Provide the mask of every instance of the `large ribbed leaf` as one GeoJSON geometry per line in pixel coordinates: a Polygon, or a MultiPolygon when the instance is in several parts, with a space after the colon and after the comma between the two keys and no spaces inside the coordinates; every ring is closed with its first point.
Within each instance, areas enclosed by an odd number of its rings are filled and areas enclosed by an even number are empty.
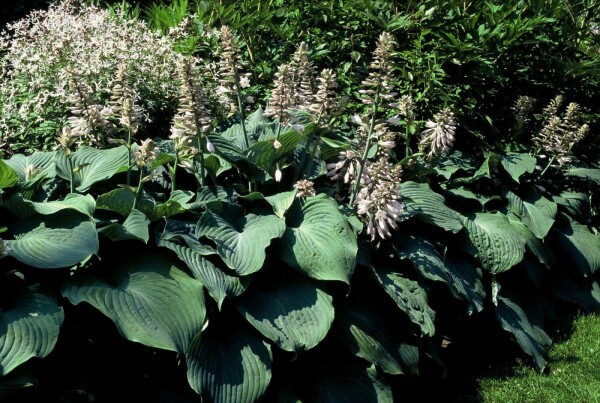
{"type": "Polygon", "coordinates": [[[548,247],[543,242],[543,240],[538,239],[532,232],[520,219],[516,214],[510,212],[506,215],[514,229],[518,231],[526,243],[527,249],[533,253],[539,262],[550,268],[554,263],[554,257],[548,247]]]}
{"type": "Polygon", "coordinates": [[[284,217],[285,213],[291,206],[294,200],[297,193],[297,189],[291,190],[293,191],[279,193],[274,195],[265,197],[265,199],[273,208],[274,213],[279,217],[284,217]]]}
{"type": "Polygon", "coordinates": [[[99,229],[98,233],[106,237],[112,241],[137,240],[147,243],[149,239],[149,227],[150,221],[144,213],[134,209],[125,220],[123,224],[115,223],[110,224],[105,227],[99,229]]]}
{"type": "Polygon", "coordinates": [[[584,192],[569,192],[565,191],[560,194],[560,196],[554,196],[552,201],[566,210],[567,213],[572,217],[585,222],[589,217],[591,215],[590,202],[588,194],[584,192]]]}
{"type": "Polygon", "coordinates": [[[21,181],[33,180],[41,176],[48,178],[52,178],[56,176],[55,159],[56,151],[41,152],[37,151],[32,154],[27,156],[21,154],[17,154],[5,161],[7,165],[13,168],[21,181]]]}
{"type": "Polygon", "coordinates": [[[375,366],[366,367],[356,362],[349,363],[343,362],[343,363],[331,366],[328,366],[328,370],[324,374],[319,374],[314,387],[313,395],[309,401],[316,402],[323,402],[390,403],[394,402],[392,390],[385,378],[379,374],[375,366]]]}
{"type": "Polygon", "coordinates": [[[532,191],[528,192],[523,198],[506,189],[504,197],[507,197],[509,209],[519,216],[521,220],[531,231],[538,239],[544,239],[554,223],[554,218],[557,211],[557,204],[532,191]]]}
{"type": "Polygon", "coordinates": [[[454,252],[450,252],[445,255],[445,264],[447,269],[448,281],[452,284],[453,294],[457,294],[467,301],[469,305],[466,311],[470,314],[475,310],[479,312],[483,311],[486,294],[485,289],[481,281],[482,275],[482,270],[474,264],[470,258],[466,255],[460,255],[454,252]]]}
{"type": "Polygon", "coordinates": [[[446,179],[450,179],[457,171],[473,172],[477,167],[477,163],[471,157],[456,150],[453,150],[442,158],[434,159],[432,166],[437,174],[441,175],[446,179]]]}
{"type": "Polygon", "coordinates": [[[189,384],[205,401],[215,403],[249,403],[254,402],[264,394],[271,380],[272,355],[270,346],[265,342],[246,325],[241,326],[235,323],[235,328],[225,330],[218,326],[209,326],[207,330],[195,337],[186,356],[187,362],[187,375],[189,384]]]}
{"type": "MultiPolygon", "coordinates": [[[[84,192],[90,188],[93,184],[110,178],[116,174],[127,170],[128,162],[128,149],[124,146],[108,149],[100,149],[84,146],[71,155],[73,165],[75,173],[74,179],[77,192],[84,192]]],[[[68,159],[64,153],[58,153],[56,160],[57,174],[64,179],[70,180],[68,159]]]]}
{"type": "Polygon", "coordinates": [[[425,221],[442,228],[447,231],[458,232],[463,228],[462,220],[463,216],[459,213],[445,205],[445,200],[443,196],[435,192],[425,183],[418,183],[409,181],[401,184],[401,193],[406,209],[410,212],[415,212],[425,221]]]}
{"type": "Polygon", "coordinates": [[[286,229],[284,220],[273,215],[260,212],[244,215],[243,209],[239,206],[225,203],[212,204],[209,210],[204,214],[198,223],[197,232],[197,238],[205,237],[215,242],[218,253],[226,264],[239,275],[247,275],[259,271],[263,266],[266,256],[266,249],[273,239],[281,237],[286,229]]]}
{"type": "Polygon", "coordinates": [[[313,281],[294,275],[289,275],[276,281],[270,281],[261,287],[252,288],[237,302],[236,307],[249,323],[267,338],[271,340],[282,349],[287,351],[300,352],[313,348],[324,339],[330,328],[334,318],[334,309],[331,296],[317,287],[313,281]]]}
{"type": "Polygon", "coordinates": [[[293,130],[283,133],[279,137],[279,141],[282,145],[278,148],[273,147],[275,139],[260,141],[252,145],[248,151],[248,158],[256,165],[272,175],[274,174],[277,161],[284,161],[292,152],[296,147],[306,136],[293,130]]]}
{"type": "Polygon", "coordinates": [[[503,167],[509,174],[513,180],[519,183],[519,178],[525,173],[534,173],[536,163],[536,159],[530,155],[525,153],[512,153],[508,153],[505,155],[499,155],[500,162],[503,167]]]}
{"type": "Polygon", "coordinates": [[[72,209],[92,218],[95,210],[95,199],[90,195],[68,194],[64,200],[41,202],[33,202],[23,198],[23,194],[17,193],[10,198],[5,204],[8,209],[19,218],[24,218],[38,213],[44,215],[50,215],[65,209],[72,209]]]}
{"type": "Polygon", "coordinates": [[[407,314],[411,321],[419,326],[423,335],[433,336],[435,332],[435,324],[434,326],[435,313],[429,306],[427,302],[427,295],[426,291],[420,284],[386,268],[378,267],[377,269],[371,268],[378,282],[389,296],[393,299],[401,310],[407,314]]]}
{"type": "Polygon", "coordinates": [[[11,250],[9,255],[30,266],[38,268],[60,268],[75,265],[90,256],[97,253],[99,246],[97,232],[94,224],[87,216],[72,210],[63,210],[55,214],[48,216],[35,215],[19,221],[11,229],[15,235],[15,239],[6,241],[11,250]]]}
{"type": "Polygon", "coordinates": [[[141,343],[147,346],[185,353],[193,337],[200,332],[204,324],[206,316],[202,284],[179,269],[163,254],[145,254],[130,257],[109,268],[100,268],[97,273],[90,271],[79,271],[67,281],[63,288],[63,294],[72,304],[89,303],[113,321],[122,335],[129,340],[141,343]]]}
{"type": "Polygon", "coordinates": [[[439,281],[447,283],[450,291],[455,298],[466,300],[470,305],[468,309],[470,313],[474,308],[478,310],[483,309],[483,299],[485,295],[480,279],[481,275],[480,270],[465,260],[459,258],[455,261],[449,261],[447,251],[442,255],[433,244],[425,239],[412,235],[396,234],[393,239],[392,247],[395,254],[401,259],[408,259],[419,274],[426,279],[434,281],[439,281]]]}
{"type": "Polygon", "coordinates": [[[409,374],[416,375],[418,371],[419,352],[418,347],[403,340],[401,336],[402,332],[396,322],[385,316],[381,308],[374,303],[365,299],[360,299],[336,306],[336,316],[334,326],[336,339],[349,350],[352,354],[365,359],[390,374],[409,374]]]}
{"type": "Polygon", "coordinates": [[[483,268],[494,274],[500,273],[508,270],[521,261],[524,255],[526,241],[522,236],[519,230],[513,227],[506,216],[500,213],[479,213],[464,220],[465,226],[468,232],[468,242],[470,242],[470,251],[474,256],[478,258],[483,268]]]}
{"type": "Polygon", "coordinates": [[[600,235],[594,233],[589,230],[587,226],[583,225],[572,219],[567,214],[560,214],[561,220],[560,225],[556,232],[561,249],[568,255],[567,260],[584,276],[588,276],[596,272],[600,267],[600,235]]]}
{"type": "Polygon", "coordinates": [[[16,367],[33,357],[45,357],[51,352],[55,345],[58,337],[60,327],[64,319],[63,309],[57,303],[54,297],[41,292],[28,290],[18,292],[9,309],[0,311],[0,376],[4,376],[16,367]]]}
{"type": "MultiPolygon", "coordinates": [[[[185,212],[187,208],[192,207],[188,203],[194,196],[193,192],[179,190],[172,192],[168,200],[163,203],[159,203],[146,192],[142,190],[138,197],[136,208],[145,214],[151,222],[177,214],[185,212]]],[[[118,188],[99,196],[97,200],[96,207],[100,209],[112,211],[127,217],[131,213],[135,198],[135,194],[131,190],[123,188],[118,188]]]]}
{"type": "Polygon", "coordinates": [[[551,340],[545,332],[531,323],[524,310],[510,299],[498,295],[498,302],[496,310],[496,315],[503,329],[513,334],[517,342],[521,346],[522,350],[534,358],[536,366],[541,373],[546,365],[546,348],[550,346],[551,340]]]}
{"type": "Polygon", "coordinates": [[[204,257],[202,253],[185,245],[184,245],[162,238],[159,244],[174,251],[180,259],[186,263],[194,275],[206,288],[211,297],[216,301],[220,309],[225,298],[239,296],[245,291],[249,283],[249,277],[236,277],[226,273],[204,257]]]}
{"type": "Polygon", "coordinates": [[[8,165],[2,160],[0,160],[0,189],[8,188],[13,186],[17,183],[19,179],[15,170],[8,165]]]}
{"type": "Polygon", "coordinates": [[[574,167],[567,171],[564,175],[581,178],[592,181],[600,185],[600,168],[582,168],[574,167]]]}
{"type": "Polygon", "coordinates": [[[286,214],[287,228],[283,237],[281,256],[284,261],[294,268],[316,279],[325,280],[337,280],[348,283],[355,266],[358,248],[356,238],[345,217],[339,210],[336,201],[323,194],[294,202],[286,214]]]}
{"type": "Polygon", "coordinates": [[[557,270],[549,273],[548,287],[553,294],[560,299],[576,303],[589,312],[596,312],[600,311],[600,285],[595,281],[588,283],[581,284],[563,272],[557,270]]]}

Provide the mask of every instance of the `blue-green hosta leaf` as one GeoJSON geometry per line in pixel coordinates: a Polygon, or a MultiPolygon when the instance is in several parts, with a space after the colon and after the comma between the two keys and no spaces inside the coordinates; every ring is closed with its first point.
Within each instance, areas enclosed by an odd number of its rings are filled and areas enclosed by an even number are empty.
{"type": "Polygon", "coordinates": [[[226,188],[219,186],[203,186],[197,194],[196,200],[193,205],[203,207],[212,202],[216,202],[223,201],[231,203],[235,203],[237,199],[237,195],[232,188],[226,188]]]}
{"type": "Polygon", "coordinates": [[[392,390],[386,379],[379,374],[375,366],[366,367],[357,363],[344,363],[340,365],[331,366],[328,371],[319,375],[312,397],[310,401],[321,402],[344,402],[377,403],[393,403],[394,401],[392,390]]]}
{"type": "Polygon", "coordinates": [[[10,160],[5,161],[14,168],[21,180],[25,182],[36,181],[43,178],[48,179],[52,179],[57,176],[56,161],[57,154],[63,151],[36,151],[28,155],[19,154],[13,155],[10,160]]]}
{"type": "Polygon", "coordinates": [[[591,212],[589,200],[589,196],[587,193],[579,192],[563,192],[558,196],[553,197],[552,201],[566,210],[570,216],[584,222],[591,216],[591,212]]]}
{"type": "Polygon", "coordinates": [[[18,366],[33,357],[41,358],[47,356],[55,346],[59,332],[59,328],[62,324],[64,319],[63,309],[57,303],[54,297],[38,291],[26,291],[19,294],[13,302],[11,308],[0,312],[0,376],[4,376],[18,366]]]}
{"type": "Polygon", "coordinates": [[[474,192],[464,187],[450,188],[446,187],[442,185],[445,191],[450,195],[457,198],[471,200],[478,202],[482,209],[489,202],[495,200],[502,200],[498,195],[488,196],[474,192]]]}
{"type": "Polygon", "coordinates": [[[547,363],[545,358],[546,354],[546,348],[550,346],[551,340],[543,330],[533,325],[522,308],[508,298],[498,296],[498,304],[496,310],[496,315],[503,329],[513,334],[517,342],[525,353],[533,357],[537,368],[542,373],[547,363]]]}
{"type": "Polygon", "coordinates": [[[398,234],[394,237],[392,246],[395,253],[400,259],[409,259],[421,276],[428,280],[446,282],[454,298],[466,300],[470,305],[467,311],[472,312],[473,308],[479,311],[483,309],[483,304],[485,293],[480,280],[481,276],[480,270],[465,260],[458,258],[450,260],[447,253],[441,254],[428,240],[412,235],[402,235],[398,234]]]}
{"type": "Polygon", "coordinates": [[[125,217],[127,217],[131,211],[135,198],[135,194],[128,189],[122,188],[118,188],[97,197],[96,204],[96,208],[102,210],[107,210],[115,212],[125,217]]]}
{"type": "Polygon", "coordinates": [[[399,336],[401,332],[397,325],[383,314],[381,309],[372,302],[365,300],[359,300],[352,303],[346,303],[336,307],[336,317],[334,325],[336,338],[341,343],[353,354],[366,360],[379,367],[385,372],[391,374],[409,374],[414,375],[418,374],[419,351],[417,346],[408,343],[399,336]]]}
{"type": "Polygon", "coordinates": [[[122,224],[117,223],[109,224],[108,226],[98,229],[98,233],[106,237],[112,241],[137,240],[147,243],[149,239],[149,227],[150,221],[144,213],[134,209],[122,224]]]}
{"type": "Polygon", "coordinates": [[[167,244],[162,245],[163,242],[173,242],[184,245],[203,256],[218,254],[215,248],[207,243],[200,242],[196,237],[197,221],[192,222],[173,219],[166,219],[165,227],[159,239],[159,245],[169,247],[167,244]]]}
{"type": "Polygon", "coordinates": [[[289,156],[296,147],[306,136],[293,130],[282,134],[278,138],[282,146],[276,149],[274,146],[275,139],[260,141],[251,146],[248,151],[248,158],[256,165],[272,175],[274,175],[276,163],[284,160],[289,156]]]}
{"type": "Polygon", "coordinates": [[[41,176],[49,179],[55,177],[56,175],[55,161],[56,151],[40,152],[36,151],[33,154],[26,156],[22,154],[17,154],[4,162],[14,169],[20,180],[24,182],[34,180],[41,176]]]}
{"type": "Polygon", "coordinates": [[[519,179],[523,174],[528,173],[534,173],[536,163],[536,159],[530,155],[526,153],[516,153],[512,152],[505,155],[499,155],[500,162],[503,167],[515,182],[519,183],[519,179]]]}
{"type": "Polygon", "coordinates": [[[192,339],[202,330],[206,316],[202,284],[179,269],[163,254],[144,254],[123,259],[107,273],[94,273],[90,271],[78,271],[64,284],[62,294],[74,305],[84,302],[89,303],[113,321],[122,335],[129,340],[151,347],[174,351],[185,354],[192,339]],[[104,274],[107,278],[99,277],[104,274]]]}
{"type": "Polygon", "coordinates": [[[343,214],[339,211],[336,201],[323,194],[301,200],[297,200],[288,211],[286,215],[287,227],[282,239],[281,258],[293,268],[313,278],[321,280],[339,280],[348,284],[355,267],[358,248],[356,237],[343,214]]]}
{"type": "Polygon", "coordinates": [[[313,348],[324,339],[330,328],[334,318],[334,309],[331,296],[320,289],[311,280],[291,276],[279,281],[270,282],[261,288],[254,288],[245,293],[236,305],[237,309],[245,318],[253,326],[264,336],[272,341],[284,350],[298,353],[313,348]]]}
{"type": "Polygon", "coordinates": [[[600,185],[600,168],[582,168],[574,167],[565,172],[565,175],[575,177],[581,178],[592,181],[600,185]]]}
{"type": "Polygon", "coordinates": [[[72,209],[92,218],[94,213],[96,204],[94,199],[91,195],[69,194],[62,200],[58,201],[36,202],[24,199],[22,194],[18,193],[10,198],[5,204],[8,209],[19,218],[25,218],[37,213],[43,215],[50,215],[66,209],[72,209]]]}
{"type": "Polygon", "coordinates": [[[222,203],[211,205],[208,211],[204,214],[198,223],[197,232],[197,238],[205,237],[215,242],[218,253],[226,264],[239,275],[247,275],[259,271],[263,266],[266,256],[266,249],[273,239],[281,237],[285,230],[285,221],[273,215],[260,213],[244,215],[243,209],[236,205],[222,203]]]}
{"type": "Polygon", "coordinates": [[[265,199],[273,208],[274,213],[282,219],[285,213],[291,206],[295,199],[297,192],[296,188],[292,191],[279,193],[274,195],[265,197],[265,199]]]}
{"type": "MultiPolygon", "coordinates": [[[[136,208],[145,214],[151,222],[174,215],[185,212],[188,208],[192,207],[189,202],[194,196],[194,192],[178,190],[171,194],[169,199],[163,203],[156,202],[148,193],[142,191],[138,198],[136,208]]],[[[135,198],[135,194],[131,190],[124,188],[118,188],[99,196],[96,202],[96,208],[115,212],[126,217],[131,213],[135,198]]]]}
{"type": "Polygon", "coordinates": [[[550,273],[548,282],[550,291],[558,298],[579,304],[582,307],[589,312],[596,312],[600,311],[600,286],[597,281],[593,281],[590,283],[580,284],[561,271],[555,270],[550,273]]]}
{"type": "Polygon", "coordinates": [[[507,217],[513,226],[520,234],[526,242],[527,249],[531,251],[538,261],[548,267],[554,266],[554,257],[550,250],[545,245],[542,240],[539,240],[532,232],[529,227],[524,224],[516,214],[508,212],[507,217]]]}
{"type": "Polygon", "coordinates": [[[429,306],[427,302],[427,294],[425,289],[418,283],[390,270],[379,267],[376,269],[372,268],[375,277],[384,290],[394,301],[403,312],[407,314],[411,321],[420,327],[423,335],[433,336],[435,332],[435,324],[434,326],[435,313],[429,306]]]}
{"type": "Polygon", "coordinates": [[[522,198],[509,190],[505,190],[504,195],[508,201],[508,205],[509,209],[519,216],[521,220],[531,231],[538,239],[544,239],[554,223],[554,218],[557,212],[557,204],[532,191],[529,192],[522,198]]]}
{"type": "Polygon", "coordinates": [[[463,227],[462,222],[464,218],[461,214],[445,205],[445,200],[443,196],[435,192],[425,183],[418,183],[410,181],[401,184],[400,190],[406,209],[410,212],[414,212],[420,216],[423,220],[451,232],[456,233],[460,231],[463,227]]]}
{"type": "Polygon", "coordinates": [[[186,356],[188,381],[192,388],[206,401],[217,403],[252,403],[259,399],[265,392],[271,380],[272,356],[270,346],[264,341],[250,328],[236,324],[234,329],[223,330],[216,326],[209,326],[207,330],[195,337],[186,356]]]}
{"type": "Polygon", "coordinates": [[[8,188],[12,187],[17,184],[18,180],[19,179],[15,170],[8,165],[2,160],[0,160],[0,189],[8,188]]]}
{"type": "MultiPolygon", "coordinates": [[[[74,179],[77,192],[86,192],[93,184],[110,178],[116,174],[127,170],[128,162],[128,149],[124,146],[108,149],[100,149],[84,146],[73,153],[71,157],[75,173],[74,179]]],[[[64,153],[57,153],[56,164],[58,175],[66,180],[70,180],[68,159],[64,153]]]]}
{"type": "Polygon", "coordinates": [[[72,266],[97,253],[99,246],[98,236],[94,223],[86,216],[72,210],[63,210],[55,214],[48,216],[35,215],[19,221],[13,226],[12,230],[15,235],[15,240],[6,240],[10,250],[9,255],[26,264],[38,268],[59,268],[72,266]]]}
{"type": "Polygon", "coordinates": [[[587,226],[581,224],[566,215],[561,213],[561,220],[560,225],[556,232],[561,249],[568,255],[568,259],[583,276],[588,276],[596,272],[600,267],[600,235],[590,231],[587,226]]]}
{"type": "Polygon", "coordinates": [[[450,179],[457,171],[474,172],[477,168],[477,162],[470,157],[456,150],[453,150],[442,158],[435,159],[433,163],[433,168],[436,172],[438,174],[442,176],[446,179],[450,179]]]}
{"type": "Polygon", "coordinates": [[[526,241],[518,229],[514,228],[506,216],[500,213],[478,213],[471,217],[465,218],[464,223],[467,230],[468,236],[467,240],[471,249],[468,251],[478,258],[483,268],[493,274],[501,273],[508,270],[521,261],[524,256],[526,241]]]}
{"type": "Polygon", "coordinates": [[[193,274],[206,288],[211,297],[217,302],[219,309],[226,298],[239,296],[246,290],[250,281],[249,277],[237,277],[229,275],[215,265],[196,250],[169,240],[161,239],[158,245],[166,247],[174,251],[181,260],[187,264],[193,274]]]}
{"type": "Polygon", "coordinates": [[[445,262],[448,277],[454,291],[453,294],[457,294],[467,301],[469,305],[467,311],[469,315],[475,310],[480,313],[484,308],[486,294],[485,289],[481,281],[482,275],[481,269],[475,265],[472,261],[465,256],[459,255],[455,253],[449,253],[445,255],[445,262]]]}

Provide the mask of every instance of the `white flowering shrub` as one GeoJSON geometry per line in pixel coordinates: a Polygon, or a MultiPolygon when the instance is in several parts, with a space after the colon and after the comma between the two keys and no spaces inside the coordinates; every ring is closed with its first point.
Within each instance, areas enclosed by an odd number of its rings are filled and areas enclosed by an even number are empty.
{"type": "Polygon", "coordinates": [[[147,120],[153,111],[169,107],[177,88],[173,83],[177,55],[169,38],[149,29],[143,21],[128,19],[122,12],[111,15],[108,11],[95,6],[80,5],[76,2],[64,1],[50,6],[48,10],[31,12],[28,17],[9,25],[0,38],[0,142],[4,148],[16,151],[29,148],[47,148],[68,117],[68,99],[70,95],[68,68],[72,71],[82,85],[88,88],[96,104],[104,105],[117,81],[118,66],[126,66],[130,84],[142,103],[143,113],[147,120]]]}

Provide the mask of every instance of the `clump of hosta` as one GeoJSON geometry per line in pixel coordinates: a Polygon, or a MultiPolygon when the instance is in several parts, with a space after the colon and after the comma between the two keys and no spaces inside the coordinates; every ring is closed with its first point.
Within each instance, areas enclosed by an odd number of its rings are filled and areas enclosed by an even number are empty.
{"type": "MultiPolygon", "coordinates": [[[[112,16],[108,11],[94,6],[77,4],[68,0],[51,5],[48,10],[34,11],[25,18],[7,26],[7,30],[2,33],[3,52],[0,61],[2,72],[0,79],[0,132],[9,138],[25,135],[25,130],[47,136],[55,135],[44,128],[59,120],[58,127],[62,126],[62,120],[71,104],[69,100],[71,79],[64,71],[70,67],[79,82],[78,87],[88,90],[83,96],[94,95],[97,105],[104,105],[116,83],[119,66],[127,65],[127,75],[131,88],[144,99],[144,104],[140,106],[146,117],[154,109],[168,106],[176,88],[172,79],[176,57],[171,39],[149,29],[142,21],[128,19],[121,11],[112,16]]],[[[41,141],[35,137],[32,141],[41,141]]]]}
{"type": "Polygon", "coordinates": [[[426,122],[426,129],[422,131],[419,146],[422,152],[428,151],[427,156],[431,158],[442,153],[442,152],[447,151],[452,147],[455,140],[455,136],[456,124],[453,112],[446,108],[434,115],[434,119],[426,122]]]}
{"type": "Polygon", "coordinates": [[[573,146],[584,138],[589,130],[589,125],[581,123],[581,115],[580,106],[576,103],[572,102],[568,104],[563,114],[561,110],[564,99],[561,95],[557,96],[544,108],[543,115],[544,122],[539,132],[534,136],[532,140],[536,148],[535,154],[543,159],[549,159],[546,168],[550,166],[558,167],[571,162],[571,150],[573,146]]]}

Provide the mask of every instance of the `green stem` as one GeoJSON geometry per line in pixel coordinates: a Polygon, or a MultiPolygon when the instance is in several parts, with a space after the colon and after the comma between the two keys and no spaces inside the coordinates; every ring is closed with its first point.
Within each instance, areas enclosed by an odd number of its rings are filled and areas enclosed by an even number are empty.
{"type": "Polygon", "coordinates": [[[241,97],[241,92],[238,84],[236,84],[236,95],[238,107],[238,110],[240,118],[240,122],[242,127],[246,149],[250,148],[249,147],[249,139],[247,131],[245,125],[245,117],[242,100],[241,97]]]}
{"type": "Polygon", "coordinates": [[[425,154],[421,152],[417,152],[417,153],[405,156],[402,160],[400,160],[397,164],[403,165],[404,164],[410,160],[417,157],[424,155],[425,154]]]}
{"type": "Polygon", "coordinates": [[[73,163],[71,155],[68,155],[67,157],[69,169],[70,181],[70,193],[75,193],[74,176],[74,170],[73,163]]]}
{"type": "Polygon", "coordinates": [[[176,189],[176,171],[179,161],[179,157],[177,149],[176,151],[175,160],[173,168],[172,177],[172,186],[171,193],[173,193],[176,189]]]}
{"type": "Polygon", "coordinates": [[[405,130],[405,137],[404,135],[405,141],[405,158],[410,156],[411,155],[411,151],[409,141],[410,135],[409,131],[409,127],[408,122],[407,122],[405,130]]]}
{"type": "Polygon", "coordinates": [[[133,204],[132,209],[133,210],[136,208],[137,202],[142,189],[143,179],[144,170],[143,167],[140,167],[140,175],[138,185],[136,190],[133,204]]]}
{"type": "Polygon", "coordinates": [[[557,156],[553,155],[546,166],[540,174],[538,178],[539,179],[541,179],[552,164],[555,161],[556,157],[557,156]]]}
{"type": "Polygon", "coordinates": [[[128,138],[127,142],[128,156],[128,166],[126,184],[129,186],[131,182],[131,170],[132,166],[131,159],[131,147],[132,133],[131,129],[128,129],[128,138]]]}
{"type": "Polygon", "coordinates": [[[203,144],[202,140],[203,140],[202,136],[199,132],[197,135],[199,146],[199,154],[200,176],[200,186],[203,187],[205,186],[205,174],[204,159],[203,154],[204,156],[203,144]]]}
{"type": "Polygon", "coordinates": [[[372,134],[374,129],[380,92],[378,87],[373,104],[373,111],[367,137],[365,148],[361,159],[360,164],[355,181],[350,199],[350,206],[352,206],[358,193],[360,186],[360,182],[371,144],[372,138],[372,134]]]}

